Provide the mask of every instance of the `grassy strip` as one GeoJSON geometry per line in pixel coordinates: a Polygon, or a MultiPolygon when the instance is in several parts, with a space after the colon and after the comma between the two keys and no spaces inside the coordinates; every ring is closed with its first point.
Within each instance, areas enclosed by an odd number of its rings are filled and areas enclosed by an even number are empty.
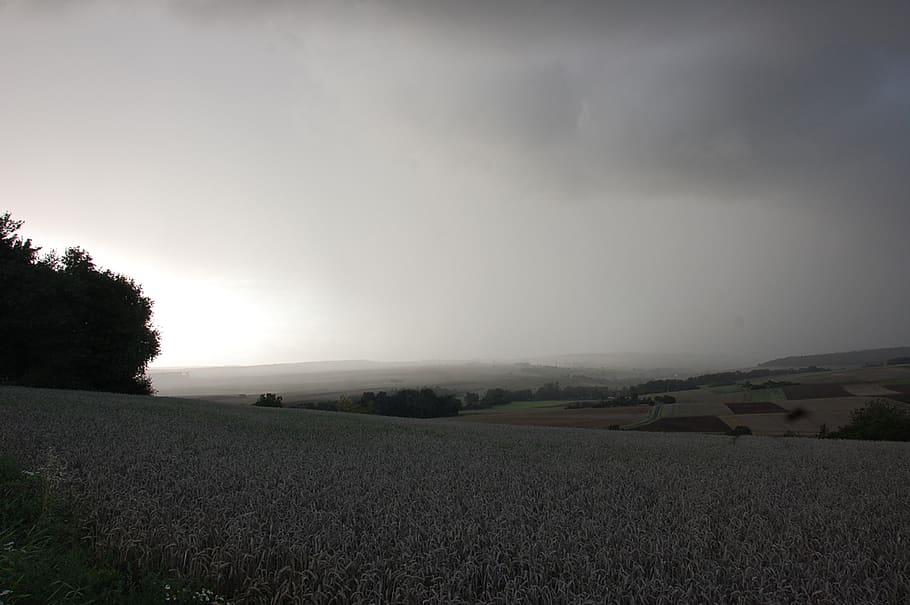
{"type": "Polygon", "coordinates": [[[494,406],[490,409],[495,410],[532,409],[537,408],[558,407],[562,407],[571,402],[568,400],[547,400],[543,401],[515,401],[505,404],[494,406]]]}
{"type": "Polygon", "coordinates": [[[707,390],[714,393],[728,394],[740,392],[744,390],[742,384],[733,384],[729,385],[715,386],[705,387],[701,387],[707,390]]]}
{"type": "Polygon", "coordinates": [[[53,480],[21,469],[10,456],[0,453],[0,605],[37,604],[102,604],[219,603],[224,602],[207,591],[197,591],[186,582],[169,580],[154,574],[119,569],[98,558],[82,537],[75,513],[53,489],[53,480]]]}

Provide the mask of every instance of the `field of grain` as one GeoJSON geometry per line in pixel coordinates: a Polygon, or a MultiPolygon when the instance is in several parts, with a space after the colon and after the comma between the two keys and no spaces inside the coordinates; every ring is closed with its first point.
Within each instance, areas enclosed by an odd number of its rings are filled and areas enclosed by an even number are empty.
{"type": "Polygon", "coordinates": [[[729,403],[725,406],[734,414],[754,414],[777,413],[784,413],[786,410],[775,403],[759,401],[760,402],[736,403],[729,403]]]}
{"type": "Polygon", "coordinates": [[[765,388],[747,391],[744,395],[743,402],[772,402],[786,399],[785,393],[782,388],[765,388]]]}
{"type": "Polygon", "coordinates": [[[841,369],[816,373],[803,373],[786,375],[775,377],[775,380],[783,380],[805,384],[851,384],[863,382],[882,384],[893,382],[910,381],[910,366],[886,366],[880,367],[841,369]]]}
{"type": "Polygon", "coordinates": [[[821,399],[845,397],[851,395],[840,384],[800,384],[783,387],[783,391],[787,400],[816,399],[821,399]]]}
{"type": "Polygon", "coordinates": [[[851,395],[867,397],[886,397],[892,394],[896,391],[880,385],[868,383],[859,383],[857,384],[843,385],[844,390],[851,395]]]}
{"type": "Polygon", "coordinates": [[[571,402],[563,400],[546,400],[542,401],[516,401],[487,408],[474,411],[468,409],[467,413],[487,413],[506,412],[516,410],[524,410],[540,408],[563,408],[571,402]]]}
{"type": "Polygon", "coordinates": [[[728,402],[748,401],[749,391],[745,391],[741,389],[733,392],[725,392],[719,391],[709,388],[704,388],[685,391],[676,391],[669,394],[676,398],[677,403],[717,403],[721,404],[728,402]]]}
{"type": "Polygon", "coordinates": [[[726,404],[719,402],[710,402],[674,404],[663,405],[660,410],[660,417],[673,418],[679,417],[702,416],[728,414],[729,410],[726,404]]]}
{"type": "Polygon", "coordinates": [[[634,428],[638,431],[657,432],[679,432],[712,433],[723,434],[729,431],[734,425],[728,425],[716,415],[706,415],[704,416],[685,416],[661,417],[650,423],[634,428]]]}
{"type": "Polygon", "coordinates": [[[910,602],[910,507],[910,444],[782,439],[502,426],[456,421],[397,419],[300,410],[254,408],[177,400],[0,387],[0,447],[33,471],[54,477],[53,485],[87,515],[85,529],[96,547],[136,564],[194,577],[236,603],[904,603],[910,602]]]}
{"type": "MultiPolygon", "coordinates": [[[[507,410],[494,409],[464,414],[451,420],[458,422],[469,422],[526,426],[538,426],[586,428],[595,428],[606,429],[613,425],[624,425],[642,421],[650,415],[652,407],[646,405],[597,408],[566,409],[562,407],[515,408],[507,410]]],[[[562,402],[564,406],[569,402],[562,402]]]]}

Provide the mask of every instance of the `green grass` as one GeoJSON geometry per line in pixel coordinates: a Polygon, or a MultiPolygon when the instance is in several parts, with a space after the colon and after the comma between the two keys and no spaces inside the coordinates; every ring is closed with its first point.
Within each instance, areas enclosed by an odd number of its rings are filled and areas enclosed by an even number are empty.
{"type": "Polygon", "coordinates": [[[787,399],[782,388],[764,388],[762,389],[756,389],[749,391],[747,401],[752,402],[762,402],[783,401],[787,399]]]}
{"type": "Polygon", "coordinates": [[[544,401],[516,401],[505,404],[494,406],[488,409],[493,411],[516,410],[555,407],[562,407],[570,403],[568,400],[546,400],[544,401]]]}
{"type": "Polygon", "coordinates": [[[706,390],[716,393],[726,394],[739,392],[743,390],[742,385],[738,384],[734,384],[732,385],[726,385],[709,387],[705,387],[705,391],[706,390]]]}
{"type": "Polygon", "coordinates": [[[118,569],[95,554],[83,540],[77,516],[54,486],[55,479],[46,471],[47,478],[20,468],[11,456],[0,453],[0,605],[27,604],[117,604],[124,603],[147,604],[167,602],[178,603],[198,603],[197,594],[186,583],[132,570],[118,569]]]}
{"type": "Polygon", "coordinates": [[[554,408],[563,407],[571,402],[567,400],[547,400],[545,401],[517,401],[494,406],[487,408],[462,410],[458,411],[460,415],[468,415],[485,414],[493,412],[533,409],[544,408],[554,408]]]}

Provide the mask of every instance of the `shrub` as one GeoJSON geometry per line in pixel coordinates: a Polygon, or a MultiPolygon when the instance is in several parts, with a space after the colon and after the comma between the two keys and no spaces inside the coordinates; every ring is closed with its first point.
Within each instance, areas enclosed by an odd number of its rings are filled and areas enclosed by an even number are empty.
{"type": "Polygon", "coordinates": [[[728,431],[727,435],[735,436],[748,435],[752,435],[751,429],[747,426],[739,425],[732,429],[733,430],[728,431]]]}
{"type": "Polygon", "coordinates": [[[271,393],[265,393],[260,395],[256,402],[252,405],[263,407],[283,407],[282,397],[271,393]]]}
{"type": "Polygon", "coordinates": [[[904,407],[897,403],[881,399],[871,401],[863,408],[854,410],[851,415],[851,422],[837,431],[828,433],[830,438],[899,441],[910,441],[910,415],[904,407]]]}

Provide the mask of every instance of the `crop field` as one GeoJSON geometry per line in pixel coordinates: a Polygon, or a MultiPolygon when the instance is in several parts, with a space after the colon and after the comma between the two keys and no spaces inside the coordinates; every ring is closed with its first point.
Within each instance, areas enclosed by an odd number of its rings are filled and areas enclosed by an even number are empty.
{"type": "Polygon", "coordinates": [[[766,388],[747,391],[743,400],[743,402],[769,402],[778,401],[786,399],[785,392],[782,388],[766,388]]]}
{"type": "Polygon", "coordinates": [[[597,428],[606,429],[613,425],[625,425],[645,420],[650,415],[652,408],[646,405],[628,406],[597,408],[565,409],[561,407],[531,408],[501,411],[484,410],[480,412],[464,414],[451,420],[457,422],[468,422],[530,426],[570,427],[579,428],[597,428]]]}
{"type": "Polygon", "coordinates": [[[301,410],[256,408],[181,400],[0,387],[0,448],[48,479],[85,514],[85,531],[96,548],[114,554],[120,560],[193,578],[235,603],[910,603],[910,444],[518,427],[445,420],[413,420],[301,410]]]}
{"type": "Polygon", "coordinates": [[[749,392],[741,390],[733,392],[720,392],[710,388],[702,388],[685,391],[676,391],[669,394],[677,399],[677,403],[707,403],[711,402],[718,403],[722,403],[730,401],[744,401],[749,392]]]}
{"type": "Polygon", "coordinates": [[[805,384],[849,384],[863,382],[882,384],[893,382],[910,381],[910,367],[904,366],[887,366],[883,367],[836,369],[831,371],[815,373],[803,373],[779,376],[776,380],[785,380],[805,384]]]}
{"type": "Polygon", "coordinates": [[[750,414],[773,413],[786,413],[785,409],[774,403],[770,402],[745,402],[741,403],[729,403],[725,405],[734,414],[750,414]]]}
{"type": "Polygon", "coordinates": [[[717,416],[712,415],[698,416],[661,417],[651,423],[636,428],[635,430],[641,431],[672,432],[725,433],[734,427],[728,425],[717,416]]]}
{"type": "Polygon", "coordinates": [[[851,396],[842,386],[835,384],[800,384],[784,387],[783,390],[787,400],[833,398],[838,397],[851,396]]]}
{"type": "Polygon", "coordinates": [[[743,391],[743,386],[740,384],[731,384],[727,385],[721,385],[717,386],[705,387],[705,390],[708,390],[712,392],[719,393],[727,394],[731,393],[735,393],[743,391]]]}
{"type": "Polygon", "coordinates": [[[843,387],[850,395],[868,397],[886,397],[901,389],[893,389],[881,385],[866,383],[858,383],[860,384],[843,385],[843,387]]]}
{"type": "Polygon", "coordinates": [[[719,402],[702,402],[700,403],[672,404],[663,405],[660,410],[660,418],[666,418],[716,415],[730,413],[726,404],[719,402]]]}
{"type": "Polygon", "coordinates": [[[540,408],[561,408],[566,406],[570,402],[562,400],[548,400],[544,401],[514,401],[509,403],[494,406],[485,410],[480,410],[481,413],[501,411],[520,410],[540,408]]]}

